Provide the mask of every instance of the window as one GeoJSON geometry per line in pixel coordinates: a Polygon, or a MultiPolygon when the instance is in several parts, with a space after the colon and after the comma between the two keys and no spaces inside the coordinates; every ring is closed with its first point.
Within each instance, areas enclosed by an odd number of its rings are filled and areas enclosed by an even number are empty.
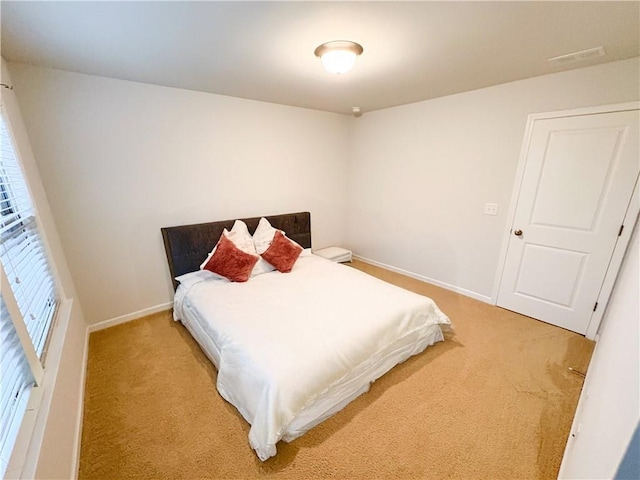
{"type": "Polygon", "coordinates": [[[47,342],[58,302],[56,286],[39,232],[35,211],[16,152],[4,113],[0,117],[0,352],[0,476],[4,477],[32,389],[42,381],[47,342]]]}

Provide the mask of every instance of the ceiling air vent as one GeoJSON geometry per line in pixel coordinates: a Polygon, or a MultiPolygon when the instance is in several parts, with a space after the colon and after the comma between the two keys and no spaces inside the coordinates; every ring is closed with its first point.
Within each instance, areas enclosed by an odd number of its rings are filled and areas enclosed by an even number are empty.
{"type": "Polygon", "coordinates": [[[589,59],[604,56],[605,52],[603,46],[598,47],[589,49],[568,54],[558,56],[548,59],[549,62],[554,62],[560,64],[570,63],[589,59]]]}

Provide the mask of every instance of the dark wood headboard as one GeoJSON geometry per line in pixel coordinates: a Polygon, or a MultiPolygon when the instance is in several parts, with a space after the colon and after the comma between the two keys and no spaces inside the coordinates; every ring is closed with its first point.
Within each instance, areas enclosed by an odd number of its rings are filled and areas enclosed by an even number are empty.
{"type": "MultiPolygon", "coordinates": [[[[231,229],[235,219],[215,222],[161,228],[166,253],[174,289],[179,285],[175,277],[197,270],[220,237],[224,228],[231,229]]],[[[294,213],[269,216],[265,216],[273,227],[284,231],[288,237],[295,241],[305,248],[311,248],[311,229],[309,212],[294,213]]],[[[246,223],[251,234],[253,234],[261,217],[239,219],[246,223]]]]}

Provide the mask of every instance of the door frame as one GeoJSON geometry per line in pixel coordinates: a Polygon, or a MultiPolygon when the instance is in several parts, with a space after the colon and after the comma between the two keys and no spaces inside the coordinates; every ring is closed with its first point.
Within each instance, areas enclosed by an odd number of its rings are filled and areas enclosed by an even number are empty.
{"type": "MultiPolygon", "coordinates": [[[[511,198],[507,212],[506,220],[491,298],[491,303],[497,306],[498,293],[502,280],[508,247],[523,179],[534,126],[536,122],[540,120],[628,111],[640,110],[640,101],[636,101],[617,104],[597,106],[550,112],[529,114],[527,120],[512,192],[511,198]]],[[[596,340],[600,324],[626,251],[631,235],[640,213],[639,184],[637,177],[636,184],[624,218],[625,227],[616,244],[597,299],[598,306],[592,315],[585,335],[588,339],[596,340]]]]}

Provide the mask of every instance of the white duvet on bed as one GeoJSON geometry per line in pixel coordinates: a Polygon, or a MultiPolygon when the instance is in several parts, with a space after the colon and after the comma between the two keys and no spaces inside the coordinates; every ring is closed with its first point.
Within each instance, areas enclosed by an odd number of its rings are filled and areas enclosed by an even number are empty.
{"type": "Polygon", "coordinates": [[[300,257],[290,273],[271,272],[254,277],[245,283],[234,283],[211,276],[204,276],[193,284],[179,287],[175,297],[174,317],[181,320],[218,368],[217,387],[221,395],[236,407],[251,426],[248,440],[262,461],[276,454],[277,441],[291,441],[343,407],[367,389],[371,383],[397,364],[443,338],[440,326],[450,325],[449,321],[432,300],[384,282],[347,266],[337,264],[314,255],[300,257]]]}

